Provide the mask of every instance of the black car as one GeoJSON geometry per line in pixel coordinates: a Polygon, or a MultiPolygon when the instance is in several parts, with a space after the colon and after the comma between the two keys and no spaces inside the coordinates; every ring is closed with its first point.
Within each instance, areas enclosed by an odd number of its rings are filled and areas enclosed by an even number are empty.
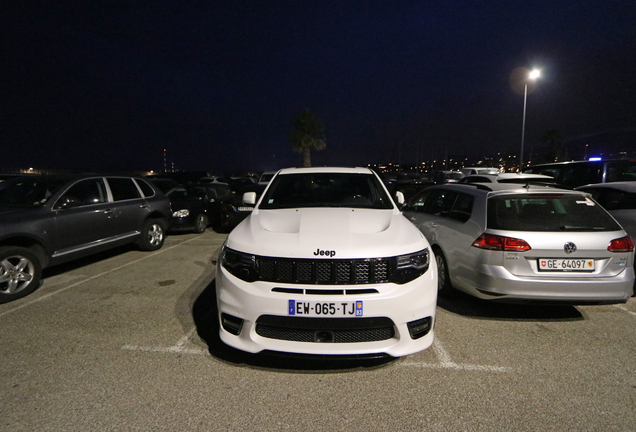
{"type": "Polygon", "coordinates": [[[210,222],[214,230],[218,232],[229,232],[250,214],[253,209],[253,205],[247,205],[242,201],[243,190],[250,189],[259,189],[258,185],[248,186],[240,190],[237,194],[233,194],[228,185],[218,184],[210,184],[207,194],[210,207],[210,222]]]}
{"type": "Polygon", "coordinates": [[[170,200],[173,213],[173,221],[170,230],[175,232],[182,231],[193,231],[197,233],[203,233],[210,224],[216,232],[228,232],[249,215],[254,206],[242,204],[242,195],[234,195],[227,184],[213,183],[193,183],[178,186],[169,191],[167,195],[170,200]]]}
{"type": "Polygon", "coordinates": [[[201,233],[205,231],[209,224],[209,210],[210,206],[209,199],[207,195],[209,185],[205,184],[187,184],[174,187],[167,192],[173,213],[173,222],[169,230],[174,232],[187,231],[193,231],[197,233],[201,233]]]}
{"type": "Polygon", "coordinates": [[[152,251],[162,247],[171,218],[169,200],[157,189],[141,178],[122,176],[99,175],[61,176],[32,175],[7,180],[0,183],[0,304],[26,296],[39,287],[43,268],[130,243],[136,242],[142,250],[152,251]]]}

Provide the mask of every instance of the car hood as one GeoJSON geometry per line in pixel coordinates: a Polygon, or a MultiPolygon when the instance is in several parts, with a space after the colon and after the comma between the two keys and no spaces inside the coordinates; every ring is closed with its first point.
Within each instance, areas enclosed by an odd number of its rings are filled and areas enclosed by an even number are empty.
{"type": "Polygon", "coordinates": [[[338,258],[358,258],[396,256],[421,250],[429,245],[420,231],[396,210],[355,209],[347,208],[308,208],[304,209],[258,210],[254,212],[231,232],[227,240],[227,246],[238,251],[266,256],[308,258],[327,257],[338,258]]]}

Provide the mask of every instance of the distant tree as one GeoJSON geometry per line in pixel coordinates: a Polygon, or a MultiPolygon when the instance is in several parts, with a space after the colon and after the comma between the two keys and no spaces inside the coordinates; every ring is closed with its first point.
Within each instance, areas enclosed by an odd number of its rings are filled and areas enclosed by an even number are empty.
{"type": "Polygon", "coordinates": [[[294,128],[290,135],[293,151],[301,154],[303,167],[311,167],[311,150],[322,150],[326,148],[324,136],[324,128],[320,120],[308,109],[304,109],[299,112],[297,117],[291,121],[294,128]]]}

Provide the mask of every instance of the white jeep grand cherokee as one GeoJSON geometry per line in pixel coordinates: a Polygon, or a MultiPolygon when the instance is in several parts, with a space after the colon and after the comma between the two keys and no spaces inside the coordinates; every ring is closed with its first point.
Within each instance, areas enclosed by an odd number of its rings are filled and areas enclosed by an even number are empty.
{"type": "MultiPolygon", "coordinates": [[[[426,239],[417,228],[404,218],[377,175],[367,168],[323,168],[285,168],[275,175],[251,214],[229,234],[217,264],[216,284],[221,340],[230,346],[252,353],[268,350],[280,352],[319,355],[403,356],[426,349],[432,344],[437,294],[437,268],[426,239]]],[[[247,202],[256,200],[253,192],[243,197],[247,202]]]]}

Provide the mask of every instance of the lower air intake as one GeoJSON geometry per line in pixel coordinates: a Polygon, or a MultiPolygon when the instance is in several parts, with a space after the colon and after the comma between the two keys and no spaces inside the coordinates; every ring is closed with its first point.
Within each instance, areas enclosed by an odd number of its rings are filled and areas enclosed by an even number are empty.
{"type": "Polygon", "coordinates": [[[272,339],[300,342],[319,343],[345,343],[372,342],[392,339],[395,335],[393,322],[387,318],[368,318],[346,319],[330,318],[320,319],[289,317],[261,316],[256,322],[256,332],[259,336],[272,339]]]}

